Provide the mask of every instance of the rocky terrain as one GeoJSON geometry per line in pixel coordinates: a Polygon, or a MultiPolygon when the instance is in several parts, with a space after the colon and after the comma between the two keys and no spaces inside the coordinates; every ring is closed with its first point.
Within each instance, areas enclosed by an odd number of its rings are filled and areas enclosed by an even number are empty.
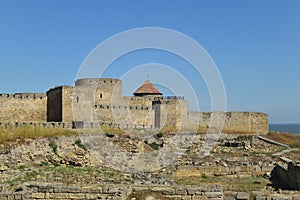
{"type": "MultiPolygon", "coordinates": [[[[221,134],[216,142],[209,136],[205,134],[197,134],[185,133],[177,134],[145,133],[141,131],[132,131],[132,134],[124,133],[92,133],[80,132],[72,136],[65,136],[30,139],[20,139],[0,145],[0,199],[137,199],[256,199],[300,199],[300,193],[294,190],[285,190],[275,185],[276,177],[271,178],[271,174],[275,166],[285,167],[290,163],[297,165],[300,151],[295,144],[291,145],[290,136],[283,137],[279,134],[256,135],[236,134],[221,134]],[[295,148],[289,148],[289,145],[295,148]]],[[[292,142],[296,142],[293,137],[292,142]]]]}

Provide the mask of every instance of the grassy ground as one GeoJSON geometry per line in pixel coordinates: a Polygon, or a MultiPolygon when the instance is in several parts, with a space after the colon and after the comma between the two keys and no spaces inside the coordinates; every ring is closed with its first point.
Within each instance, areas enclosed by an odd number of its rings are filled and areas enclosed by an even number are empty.
{"type": "Polygon", "coordinates": [[[267,138],[284,144],[288,145],[292,148],[300,148],[300,136],[296,134],[285,133],[273,132],[269,132],[264,136],[267,138]]]}
{"type": "Polygon", "coordinates": [[[30,138],[49,137],[65,135],[67,136],[76,134],[76,131],[70,130],[71,129],[55,128],[47,128],[39,126],[24,126],[22,127],[15,128],[11,128],[3,129],[5,128],[0,128],[0,144],[5,144],[6,142],[10,142],[15,141],[18,139],[30,138]]]}
{"type": "Polygon", "coordinates": [[[19,165],[15,170],[20,172],[16,175],[6,180],[1,178],[0,182],[1,184],[5,183],[11,186],[17,185],[29,181],[37,181],[58,183],[62,183],[66,185],[78,183],[88,184],[95,183],[99,183],[100,181],[108,183],[118,184],[119,178],[119,172],[115,170],[107,168],[95,167],[84,167],[62,166],[52,166],[45,164],[38,167],[31,167],[23,165],[19,165]]]}
{"type": "MultiPolygon", "coordinates": [[[[48,128],[40,126],[33,126],[27,125],[29,126],[24,126],[16,128],[9,127],[5,129],[4,128],[0,128],[0,144],[5,144],[19,140],[21,140],[27,138],[35,138],[48,137],[67,136],[76,135],[81,130],[75,130],[63,128],[48,128]]],[[[124,133],[121,129],[117,129],[104,126],[103,126],[98,129],[85,130],[84,132],[88,134],[89,133],[95,133],[112,134],[121,135],[124,133]]]]}

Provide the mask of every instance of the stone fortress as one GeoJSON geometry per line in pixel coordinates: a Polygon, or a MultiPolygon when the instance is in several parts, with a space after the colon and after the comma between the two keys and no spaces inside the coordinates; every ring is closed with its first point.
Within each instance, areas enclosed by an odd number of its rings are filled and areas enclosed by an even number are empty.
{"type": "MultiPolygon", "coordinates": [[[[26,124],[39,125],[50,127],[60,126],[67,128],[93,128],[101,126],[108,126],[116,128],[129,129],[160,129],[164,127],[175,127],[181,130],[188,127],[199,127],[206,131],[211,126],[211,116],[217,113],[212,112],[204,112],[188,111],[188,103],[183,97],[177,96],[163,96],[161,92],[148,80],[134,92],[134,96],[122,96],[122,81],[118,79],[106,78],[83,78],[75,81],[75,86],[60,86],[50,89],[46,94],[38,93],[30,93],[0,94],[0,126],[17,126],[26,124]]],[[[235,133],[263,133],[268,131],[268,115],[260,112],[224,112],[225,122],[222,132],[235,133]]]]}

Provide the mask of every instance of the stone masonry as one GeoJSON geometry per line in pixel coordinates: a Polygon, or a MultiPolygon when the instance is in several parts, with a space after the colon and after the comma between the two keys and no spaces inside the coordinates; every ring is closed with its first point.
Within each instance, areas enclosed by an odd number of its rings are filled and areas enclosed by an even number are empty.
{"type": "Polygon", "coordinates": [[[216,127],[215,116],[223,117],[225,121],[223,132],[234,133],[262,133],[268,131],[268,115],[263,113],[255,112],[246,112],[208,113],[188,111],[188,103],[183,97],[173,96],[166,97],[162,95],[152,83],[148,80],[135,92],[135,96],[122,96],[122,81],[117,79],[107,78],[85,78],[76,80],[75,86],[59,86],[51,89],[45,94],[28,93],[18,94],[0,94],[0,123],[33,122],[33,123],[56,122],[80,124],[93,124],[86,127],[97,127],[102,125],[123,128],[152,128],[175,127],[182,131],[189,130],[193,127],[193,131],[197,131],[199,127],[205,131],[212,127],[216,127]]]}

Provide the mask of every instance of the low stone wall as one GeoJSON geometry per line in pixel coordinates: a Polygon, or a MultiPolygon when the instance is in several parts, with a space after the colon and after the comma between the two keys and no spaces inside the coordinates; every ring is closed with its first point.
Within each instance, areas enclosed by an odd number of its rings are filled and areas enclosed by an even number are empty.
{"type": "Polygon", "coordinates": [[[0,122],[0,128],[6,128],[4,129],[11,128],[15,128],[27,126],[39,126],[47,128],[72,128],[72,123],[64,122],[22,122],[6,123],[0,122]]]}
{"type": "Polygon", "coordinates": [[[107,185],[103,184],[95,185],[84,185],[80,186],[74,185],[67,185],[49,183],[33,182],[27,182],[13,189],[15,191],[6,191],[4,187],[0,184],[0,200],[42,200],[40,199],[48,200],[56,199],[67,200],[96,200],[100,199],[123,200],[142,200],[146,199],[181,200],[244,200],[299,200],[300,197],[299,193],[284,192],[280,193],[270,193],[266,191],[238,192],[233,192],[224,194],[222,187],[217,185],[193,186],[148,186],[126,185],[107,185]]]}
{"type": "Polygon", "coordinates": [[[152,200],[151,196],[159,195],[163,199],[178,199],[195,200],[206,199],[223,200],[223,190],[221,186],[199,186],[195,187],[189,186],[143,186],[121,185],[101,185],[67,186],[60,184],[33,182],[29,183],[26,183],[16,188],[14,192],[6,192],[4,189],[0,194],[0,199],[6,200],[10,199],[15,200],[32,199],[36,200],[41,199],[62,199],[66,200],[71,199],[73,200],[84,199],[94,200],[99,199],[110,199],[114,200],[139,199],[138,196],[144,195],[149,196],[152,200]]]}
{"type": "Polygon", "coordinates": [[[103,123],[105,122],[99,123],[87,123],[79,122],[75,123],[76,125],[72,122],[22,122],[6,123],[0,122],[0,128],[6,128],[4,129],[11,128],[15,128],[27,126],[39,126],[47,128],[66,128],[70,129],[75,128],[99,128],[99,126],[106,126],[111,128],[122,129],[149,129],[153,130],[155,128],[151,125],[147,125],[127,124],[123,124],[103,123]]]}
{"type": "Polygon", "coordinates": [[[267,172],[270,172],[274,167],[273,165],[269,166],[265,165],[250,165],[248,166],[197,166],[179,166],[175,174],[175,177],[188,177],[192,176],[195,177],[196,176],[200,177],[204,174],[210,176],[225,176],[231,175],[246,176],[250,176],[253,174],[260,174],[262,175],[267,172]]]}

